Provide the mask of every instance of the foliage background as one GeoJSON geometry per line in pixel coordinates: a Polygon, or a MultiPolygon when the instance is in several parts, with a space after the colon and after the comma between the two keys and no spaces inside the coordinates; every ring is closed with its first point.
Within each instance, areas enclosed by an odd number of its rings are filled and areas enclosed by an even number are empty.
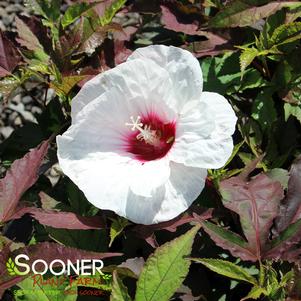
{"type": "Polygon", "coordinates": [[[24,3],[24,12],[17,15],[10,31],[0,33],[0,83],[2,119],[0,202],[0,294],[3,300],[110,300],[114,301],[215,300],[301,300],[300,242],[301,226],[301,184],[300,133],[301,111],[301,21],[301,3],[296,1],[236,0],[229,1],[215,0],[171,0],[137,1],[115,0],[91,1],[29,0],[24,3]],[[239,119],[234,137],[235,149],[227,164],[222,169],[209,171],[206,188],[187,212],[172,221],[152,226],[135,225],[107,211],[99,210],[90,205],[78,189],[59,169],[56,156],[55,136],[65,131],[70,123],[70,105],[73,97],[84,83],[94,76],[124,61],[133,50],[151,44],[173,45],[189,50],[198,58],[204,74],[204,90],[221,93],[230,101],[239,119]],[[67,284],[42,286],[39,297],[32,295],[14,296],[15,291],[32,288],[32,277],[18,277],[9,258],[24,252],[29,253],[32,261],[40,257],[49,262],[55,258],[75,260],[82,258],[104,258],[106,277],[95,275],[101,282],[92,288],[102,294],[97,297],[80,295],[85,286],[81,283],[70,288],[67,284]],[[59,291],[59,296],[52,296],[47,289],[55,287],[59,291]],[[70,289],[75,290],[75,295],[63,294],[70,289]]]}

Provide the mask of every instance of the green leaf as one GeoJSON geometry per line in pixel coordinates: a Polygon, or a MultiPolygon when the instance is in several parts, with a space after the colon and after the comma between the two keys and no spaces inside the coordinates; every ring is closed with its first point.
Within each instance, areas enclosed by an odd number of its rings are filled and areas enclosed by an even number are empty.
{"type": "Polygon", "coordinates": [[[85,76],[79,75],[73,75],[69,76],[66,76],[62,77],[62,83],[54,81],[50,83],[50,87],[54,89],[57,94],[58,95],[62,97],[67,96],[68,94],[75,85],[85,78],[85,76]]]}
{"type": "Polygon", "coordinates": [[[35,13],[41,15],[45,18],[55,22],[59,19],[60,15],[60,12],[61,0],[25,0],[24,3],[27,7],[31,8],[35,13]]]}
{"type": "Polygon", "coordinates": [[[77,3],[71,6],[69,6],[62,18],[61,21],[61,23],[63,27],[64,28],[71,24],[75,21],[82,15],[94,6],[96,3],[89,4],[85,2],[80,2],[82,3],[77,3]]]}
{"type": "Polygon", "coordinates": [[[129,223],[127,219],[121,217],[117,217],[115,220],[114,218],[110,229],[110,241],[109,246],[110,248],[112,244],[116,237],[121,234],[124,229],[129,223]]]}
{"type": "Polygon", "coordinates": [[[284,110],[285,118],[286,122],[290,116],[294,116],[301,124],[301,106],[299,105],[294,105],[289,103],[285,103],[284,106],[284,110]]]}
{"type": "Polygon", "coordinates": [[[190,261],[185,258],[185,256],[189,256],[190,254],[194,238],[200,227],[201,226],[195,226],[185,234],[159,247],[147,260],[138,280],[135,301],[165,301],[169,300],[183,281],[189,271],[190,261]]]}
{"type": "Polygon", "coordinates": [[[236,257],[240,257],[242,260],[257,261],[256,255],[251,251],[247,242],[243,238],[236,234],[232,232],[214,224],[206,221],[201,223],[205,231],[217,245],[231,252],[232,255],[236,257]]]}
{"type": "Polygon", "coordinates": [[[43,47],[36,36],[27,25],[27,24],[20,19],[20,18],[16,17],[15,21],[15,25],[16,25],[19,38],[17,40],[20,44],[30,50],[32,50],[35,56],[38,60],[43,62],[48,61],[49,57],[44,51],[43,47]]]}
{"type": "Polygon", "coordinates": [[[248,294],[247,296],[240,300],[242,301],[250,299],[255,299],[255,300],[259,298],[262,294],[266,295],[267,293],[265,289],[259,286],[254,286],[248,294]]]}
{"type": "Polygon", "coordinates": [[[243,74],[245,70],[259,54],[259,52],[256,48],[252,47],[253,48],[245,48],[241,54],[240,57],[240,67],[243,77],[243,74]]]}
{"type": "Polygon", "coordinates": [[[300,241],[301,225],[301,219],[298,220],[298,221],[294,223],[289,225],[284,231],[282,231],[278,237],[272,240],[270,248],[264,255],[264,258],[269,259],[281,259],[283,253],[287,250],[292,246],[300,241]]]}
{"type": "Polygon", "coordinates": [[[107,8],[106,9],[103,16],[100,18],[99,22],[101,26],[104,26],[110,24],[112,20],[115,15],[123,6],[126,2],[126,0],[117,0],[114,2],[107,8]]]}
{"type": "Polygon", "coordinates": [[[284,1],[280,3],[278,1],[274,1],[267,3],[269,1],[243,0],[237,0],[229,2],[227,6],[214,16],[209,22],[209,26],[217,28],[226,27],[240,27],[249,26],[256,23],[256,22],[273,14],[284,7],[291,8],[301,7],[301,4],[297,1],[284,1]],[[262,4],[266,5],[258,6],[262,4]]]}
{"type": "Polygon", "coordinates": [[[287,170],[280,168],[274,168],[266,173],[268,177],[279,182],[283,188],[283,189],[287,189],[288,187],[289,176],[289,172],[287,170]]]}
{"type": "Polygon", "coordinates": [[[233,279],[245,281],[251,283],[255,285],[257,285],[257,281],[254,277],[250,275],[248,271],[242,268],[231,262],[225,260],[217,259],[195,258],[190,259],[204,265],[211,270],[219,274],[233,279]]]}
{"type": "Polygon", "coordinates": [[[277,28],[276,28],[271,37],[269,41],[270,44],[279,46],[280,45],[286,44],[300,39],[301,37],[301,22],[292,22],[294,23],[283,24],[277,28]]]}
{"type": "Polygon", "coordinates": [[[132,300],[128,293],[128,291],[126,287],[123,283],[121,279],[119,277],[116,271],[114,271],[113,276],[112,290],[110,298],[110,301],[130,301],[132,300]]]}
{"type": "Polygon", "coordinates": [[[252,115],[251,115],[260,125],[263,131],[271,127],[273,123],[276,119],[277,117],[277,113],[274,106],[274,102],[272,97],[270,93],[268,92],[261,92],[256,98],[252,108],[252,115]]]}

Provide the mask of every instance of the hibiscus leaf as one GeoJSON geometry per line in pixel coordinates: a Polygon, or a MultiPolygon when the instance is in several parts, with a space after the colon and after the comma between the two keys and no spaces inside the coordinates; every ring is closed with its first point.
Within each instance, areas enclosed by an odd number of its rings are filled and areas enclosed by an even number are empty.
{"type": "MultiPolygon", "coordinates": [[[[285,230],[281,232],[277,238],[273,239],[269,247],[269,250],[265,252],[263,257],[266,259],[284,259],[285,253],[286,252],[293,246],[300,242],[301,238],[300,239],[301,229],[301,219],[299,219],[299,220],[292,224],[288,226],[285,230]]],[[[300,249],[299,252],[300,254],[300,249]]]]}
{"type": "Polygon", "coordinates": [[[22,158],[15,161],[7,172],[5,177],[0,180],[0,221],[3,222],[8,221],[15,212],[17,206],[20,199],[24,192],[34,184],[38,178],[38,172],[44,158],[47,153],[48,147],[48,140],[42,143],[36,148],[32,150],[28,153],[22,158]]]}
{"type": "Polygon", "coordinates": [[[254,286],[250,291],[247,296],[241,299],[241,301],[252,299],[256,299],[255,300],[259,298],[262,294],[267,294],[267,291],[263,288],[259,286],[254,286]]]}
{"type": "Polygon", "coordinates": [[[279,10],[285,7],[292,8],[301,6],[301,4],[297,1],[285,1],[280,3],[277,1],[273,1],[269,3],[265,4],[261,6],[256,6],[256,4],[265,3],[268,1],[256,1],[240,0],[236,0],[230,2],[227,6],[213,17],[209,22],[209,26],[214,28],[229,27],[240,27],[249,26],[254,24],[261,19],[272,15],[279,10]]]}
{"type": "Polygon", "coordinates": [[[284,106],[285,120],[287,121],[291,115],[292,116],[294,116],[301,124],[301,106],[299,105],[292,104],[288,103],[285,103],[284,106]]]}
{"type": "Polygon", "coordinates": [[[250,275],[249,271],[246,270],[231,262],[224,260],[218,259],[196,258],[191,258],[191,260],[200,263],[204,265],[211,270],[219,274],[233,279],[246,281],[255,285],[257,284],[257,280],[252,276],[250,275]]]}
{"type": "Polygon", "coordinates": [[[243,238],[236,234],[212,223],[207,221],[201,223],[205,231],[216,244],[222,248],[228,250],[234,257],[239,257],[243,260],[248,261],[257,261],[257,257],[250,248],[247,242],[243,238]]]}
{"type": "Polygon", "coordinates": [[[283,24],[276,28],[269,40],[269,43],[273,45],[281,45],[289,43],[300,39],[301,37],[301,22],[292,22],[294,23],[283,24]]]}
{"type": "Polygon", "coordinates": [[[126,226],[129,225],[129,221],[127,219],[120,217],[115,218],[117,219],[113,219],[113,221],[111,225],[110,232],[110,241],[109,246],[110,248],[112,244],[117,236],[120,235],[126,226]]]}
{"type": "Polygon", "coordinates": [[[240,67],[242,75],[240,76],[243,76],[243,74],[246,69],[259,54],[259,52],[256,48],[252,47],[253,48],[245,48],[242,52],[240,56],[240,67]]]}
{"type": "Polygon", "coordinates": [[[21,58],[17,50],[11,42],[0,29],[0,77],[3,77],[11,74],[21,60],[21,58]]]}
{"type": "Polygon", "coordinates": [[[301,197],[300,199],[301,191],[301,157],[298,157],[292,165],[289,173],[290,175],[288,183],[288,191],[285,198],[281,204],[280,209],[279,217],[275,221],[275,226],[279,234],[281,232],[291,224],[295,222],[301,218],[301,197]]]}
{"type": "Polygon", "coordinates": [[[76,21],[78,18],[90,9],[95,5],[98,3],[87,4],[89,3],[82,2],[81,3],[77,3],[68,7],[61,20],[61,23],[63,27],[64,28],[76,21]]]}
{"type": "Polygon", "coordinates": [[[81,75],[72,75],[68,76],[63,76],[61,80],[61,82],[56,81],[52,81],[50,84],[50,87],[53,88],[58,95],[63,97],[67,95],[75,85],[85,78],[87,76],[81,75]]]}
{"type": "Polygon", "coordinates": [[[121,279],[119,277],[116,271],[114,271],[113,274],[112,293],[111,291],[110,301],[130,301],[132,300],[128,293],[128,291],[126,287],[123,283],[121,279]]]}
{"type": "Polygon", "coordinates": [[[222,181],[220,185],[220,191],[222,195],[222,200],[225,207],[233,211],[239,215],[243,231],[254,254],[260,259],[262,248],[265,244],[268,238],[273,221],[277,215],[280,202],[284,196],[283,190],[281,185],[278,181],[274,181],[264,174],[260,174],[249,181],[243,179],[239,176],[222,181]]]}
{"type": "Polygon", "coordinates": [[[212,217],[212,210],[210,209],[204,210],[203,208],[195,207],[196,208],[191,207],[192,214],[184,214],[169,221],[163,222],[157,224],[151,225],[138,225],[133,228],[133,232],[135,232],[139,237],[143,239],[148,243],[154,248],[158,247],[157,246],[154,233],[155,231],[164,230],[171,232],[175,232],[181,225],[187,224],[193,222],[197,222],[208,219],[212,217]]]}
{"type": "Polygon", "coordinates": [[[277,113],[275,108],[274,101],[270,93],[269,93],[262,91],[262,92],[258,94],[254,102],[253,101],[252,111],[252,115],[251,115],[260,125],[263,131],[267,130],[265,129],[270,129],[273,123],[277,118],[277,113]]]}
{"type": "Polygon", "coordinates": [[[178,32],[182,32],[189,35],[198,35],[198,24],[194,23],[182,23],[178,21],[176,16],[169,7],[162,5],[161,4],[161,8],[162,14],[161,21],[164,25],[165,28],[178,32]]]}
{"type": "Polygon", "coordinates": [[[33,51],[35,55],[40,61],[44,61],[48,60],[48,56],[44,51],[43,47],[40,43],[38,39],[24,21],[17,17],[16,16],[15,23],[16,25],[19,38],[16,39],[20,44],[28,49],[33,51]]]}
{"type": "Polygon", "coordinates": [[[108,25],[112,20],[115,15],[123,6],[126,2],[126,0],[115,0],[114,2],[107,7],[105,8],[104,12],[99,21],[100,25],[103,26],[108,25]]]}
{"type": "Polygon", "coordinates": [[[16,211],[16,213],[10,219],[16,219],[20,218],[25,214],[30,214],[34,218],[40,222],[38,223],[55,228],[68,229],[72,230],[76,229],[80,230],[99,229],[104,227],[103,220],[99,216],[89,217],[84,217],[79,215],[72,212],[61,212],[50,210],[45,210],[40,208],[32,207],[26,207],[16,211]]]}
{"type": "Polygon", "coordinates": [[[135,301],[165,301],[169,300],[183,281],[189,271],[190,261],[183,257],[190,255],[194,238],[200,227],[201,226],[196,226],[188,231],[188,232],[172,241],[165,244],[156,249],[156,251],[147,260],[138,280],[135,301]]]}

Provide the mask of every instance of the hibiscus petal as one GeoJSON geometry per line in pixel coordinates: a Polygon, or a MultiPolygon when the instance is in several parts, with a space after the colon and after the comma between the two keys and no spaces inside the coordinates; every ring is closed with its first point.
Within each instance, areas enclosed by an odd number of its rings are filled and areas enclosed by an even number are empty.
{"type": "Polygon", "coordinates": [[[171,163],[171,174],[168,182],[157,189],[152,195],[152,197],[143,197],[130,192],[128,196],[126,208],[124,215],[136,223],[147,224],[154,224],[172,219],[186,210],[198,196],[204,187],[207,174],[207,170],[184,166],[183,164],[171,163]]]}
{"type": "Polygon", "coordinates": [[[206,103],[214,112],[215,118],[214,122],[216,127],[212,137],[229,137],[234,133],[236,124],[237,118],[231,106],[225,97],[217,93],[211,92],[203,92],[200,99],[202,103],[206,103]]]}
{"type": "Polygon", "coordinates": [[[153,45],[146,47],[137,49],[129,56],[128,60],[140,58],[145,59],[149,59],[155,62],[159,66],[167,70],[172,81],[173,87],[170,93],[173,93],[174,97],[170,99],[169,105],[178,112],[180,113],[186,103],[199,99],[202,92],[203,82],[202,72],[198,60],[188,51],[177,47],[160,45],[153,45]]]}
{"type": "Polygon", "coordinates": [[[222,96],[216,93],[207,92],[203,92],[199,106],[192,107],[192,112],[188,110],[179,121],[177,131],[177,135],[174,146],[170,152],[170,159],[175,162],[182,163],[188,166],[193,166],[201,168],[219,168],[223,166],[231,155],[233,148],[233,142],[231,136],[234,132],[237,119],[228,101],[222,96]],[[197,126],[197,122],[207,124],[197,126]]]}
{"type": "Polygon", "coordinates": [[[131,166],[131,170],[129,170],[130,182],[130,188],[134,194],[147,197],[151,197],[153,192],[159,187],[163,184],[166,183],[169,178],[170,174],[169,160],[165,158],[162,159],[150,161],[143,163],[138,162],[135,160],[133,160],[131,166]]]}
{"type": "MultiPolygon", "coordinates": [[[[171,80],[167,71],[150,60],[142,59],[137,59],[119,65],[114,68],[103,73],[95,77],[84,85],[80,91],[72,101],[72,122],[74,125],[79,117],[79,113],[88,105],[106,92],[116,91],[119,102],[120,101],[127,101],[126,105],[141,111],[151,111],[156,104],[165,104],[171,96],[169,95],[172,88],[171,80]]],[[[114,111],[111,110],[109,115],[112,119],[114,111]]],[[[169,111],[161,109],[162,113],[169,111]]],[[[103,100],[114,100],[106,98],[103,100]]]]}

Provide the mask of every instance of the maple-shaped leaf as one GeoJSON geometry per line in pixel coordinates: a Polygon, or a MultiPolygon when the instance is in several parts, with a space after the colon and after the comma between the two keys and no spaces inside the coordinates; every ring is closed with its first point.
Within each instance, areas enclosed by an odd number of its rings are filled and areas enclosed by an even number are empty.
{"type": "Polygon", "coordinates": [[[188,224],[192,222],[199,222],[203,221],[212,217],[212,210],[210,209],[205,210],[199,207],[191,207],[188,213],[183,214],[169,221],[163,222],[157,224],[151,225],[136,225],[132,230],[138,237],[143,239],[154,248],[158,247],[155,236],[155,231],[164,230],[171,232],[175,232],[180,225],[188,224]]]}
{"type": "Polygon", "coordinates": [[[0,77],[3,77],[11,74],[21,60],[21,58],[16,48],[12,43],[0,29],[0,77]]]}
{"type": "Polygon", "coordinates": [[[280,202],[284,196],[283,190],[280,182],[270,179],[266,174],[260,174],[249,181],[245,180],[238,176],[222,181],[220,185],[220,191],[222,195],[222,200],[225,207],[231,210],[239,215],[242,228],[249,244],[249,249],[252,250],[258,259],[261,257],[263,247],[268,238],[273,221],[277,215],[280,202]]]}
{"type": "Polygon", "coordinates": [[[301,248],[297,246],[301,239],[300,237],[301,233],[301,199],[300,195],[301,191],[301,157],[298,157],[292,165],[290,169],[290,175],[288,183],[288,190],[285,198],[281,203],[279,216],[275,219],[273,233],[275,237],[270,243],[270,249],[265,253],[265,258],[270,259],[281,259],[293,262],[300,258],[301,248]]]}
{"type": "Polygon", "coordinates": [[[254,177],[249,178],[250,173],[256,168],[257,164],[262,158],[262,156],[249,163],[239,176],[232,177],[220,182],[220,190],[222,197],[222,201],[225,207],[238,214],[243,232],[244,237],[222,227],[209,222],[202,222],[203,228],[215,242],[219,246],[229,251],[234,256],[239,257],[243,260],[256,261],[263,259],[271,247],[271,242],[269,239],[273,222],[279,211],[280,201],[284,198],[284,193],[282,184],[278,177],[273,176],[270,174],[261,173],[254,177]]]}
{"type": "Polygon", "coordinates": [[[32,150],[28,153],[22,158],[14,161],[11,167],[7,172],[5,177],[0,180],[0,222],[5,222],[11,219],[11,218],[15,213],[18,203],[24,192],[34,184],[38,178],[39,174],[38,175],[39,169],[46,154],[48,149],[48,140],[42,143],[36,148],[32,150]]]}
{"type": "Polygon", "coordinates": [[[51,210],[46,210],[41,208],[31,207],[25,207],[20,209],[16,209],[16,213],[9,218],[16,219],[21,218],[25,214],[29,214],[41,224],[55,228],[74,230],[79,230],[100,229],[104,227],[104,223],[100,216],[87,217],[81,216],[72,212],[62,212],[51,210]]]}
{"type": "Polygon", "coordinates": [[[301,218],[301,157],[299,157],[292,165],[290,169],[289,175],[290,175],[288,183],[288,190],[285,199],[281,202],[279,217],[275,221],[275,226],[279,234],[281,232],[291,224],[295,222],[301,218]]]}

